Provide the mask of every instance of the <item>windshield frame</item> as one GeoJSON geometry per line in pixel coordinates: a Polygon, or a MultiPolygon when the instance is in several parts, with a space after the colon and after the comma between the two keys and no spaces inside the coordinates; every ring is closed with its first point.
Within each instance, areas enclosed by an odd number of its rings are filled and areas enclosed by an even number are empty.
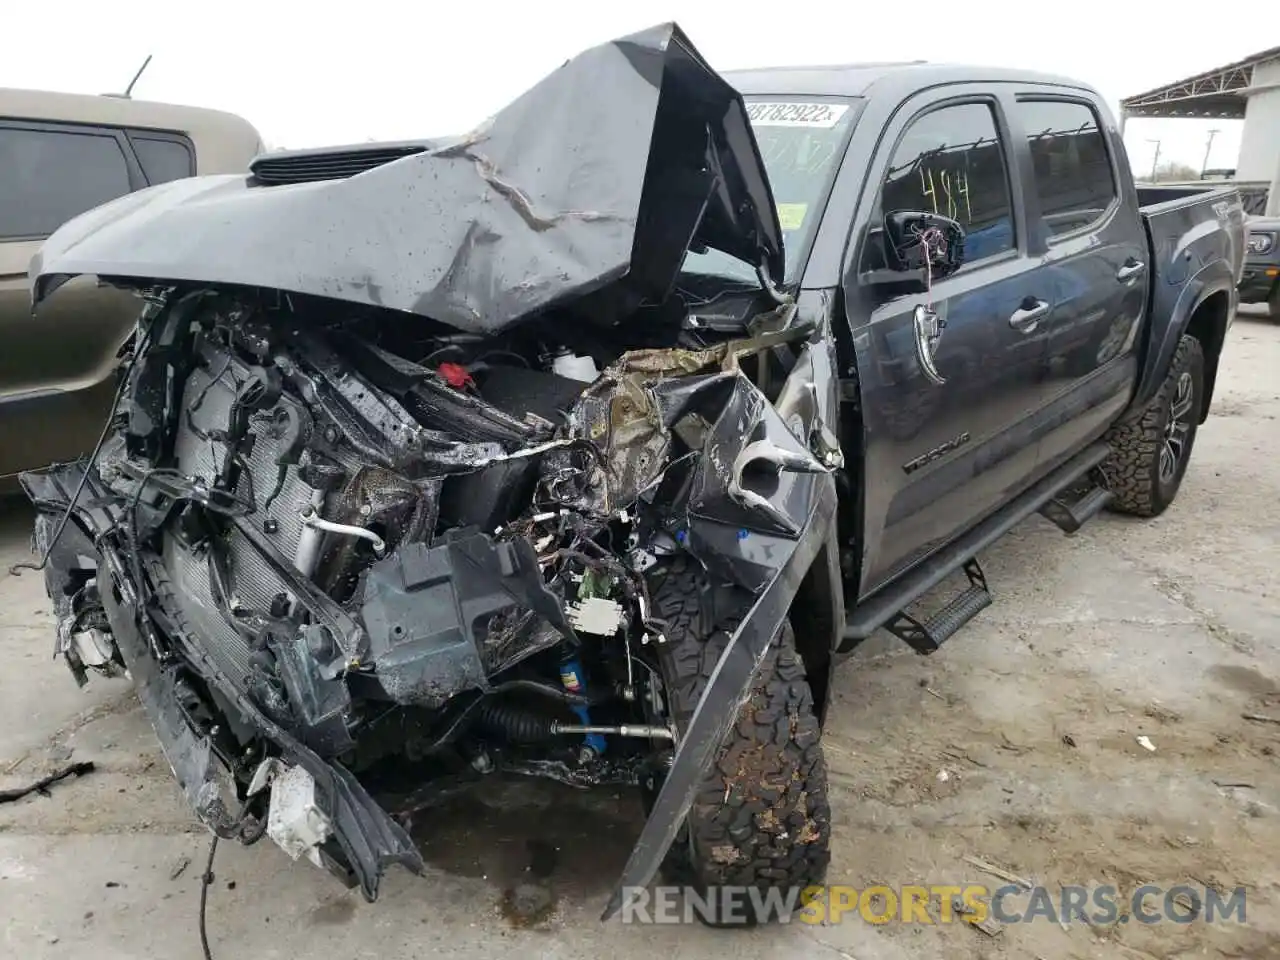
{"type": "MultiPolygon", "coordinates": [[[[865,97],[843,95],[790,93],[778,94],[754,92],[741,95],[748,108],[754,102],[785,103],[821,103],[847,106],[847,117],[840,121],[846,125],[829,168],[821,181],[810,214],[810,219],[800,237],[800,242],[793,256],[791,248],[784,240],[784,256],[787,263],[787,271],[779,286],[785,288],[796,287],[803,276],[836,183],[848,153],[848,148],[866,103],[865,97]]],[[[756,150],[767,178],[769,171],[757,139],[756,150]]],[[[688,271],[690,275],[707,276],[725,276],[721,274],[698,271],[688,271]]],[[[754,271],[756,265],[743,262],[749,271],[754,271]]],[[[756,138],[756,127],[751,125],[752,137],[756,138]]],[[[770,192],[773,197],[773,185],[770,181],[770,192]]],[[[745,279],[745,273],[743,278],[734,277],[725,279],[745,279]]]]}

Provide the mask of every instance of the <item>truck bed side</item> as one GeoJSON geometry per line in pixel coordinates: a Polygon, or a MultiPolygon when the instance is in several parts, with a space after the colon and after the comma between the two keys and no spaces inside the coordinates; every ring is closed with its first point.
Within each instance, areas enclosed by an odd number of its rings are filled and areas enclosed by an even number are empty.
{"type": "Polygon", "coordinates": [[[1165,374],[1181,336],[1189,333],[1202,341],[1206,358],[1206,391],[1200,418],[1208,416],[1221,348],[1236,309],[1236,288],[1244,263],[1244,213],[1239,194],[1234,188],[1192,192],[1165,200],[1158,187],[1152,192],[1138,187],[1140,209],[1150,253],[1148,312],[1142,368],[1131,410],[1136,411],[1154,394],[1165,374]]]}

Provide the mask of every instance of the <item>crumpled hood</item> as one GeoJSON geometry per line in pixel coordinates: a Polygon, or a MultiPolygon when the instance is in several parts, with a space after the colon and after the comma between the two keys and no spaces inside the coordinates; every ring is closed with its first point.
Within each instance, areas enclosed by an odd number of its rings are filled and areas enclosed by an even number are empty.
{"type": "Polygon", "coordinates": [[[343,180],[266,187],[239,175],[184,179],[140,191],[83,214],[53,234],[30,265],[36,305],[65,277],[89,273],[106,278],[259,286],[406,311],[477,333],[494,333],[537,312],[596,293],[581,312],[607,323],[670,291],[689,245],[703,243],[783,276],[781,231],[767,178],[741,97],[707,65],[676,24],[666,24],[589,49],[557,70],[494,116],[480,130],[438,149],[397,160],[343,180]]]}

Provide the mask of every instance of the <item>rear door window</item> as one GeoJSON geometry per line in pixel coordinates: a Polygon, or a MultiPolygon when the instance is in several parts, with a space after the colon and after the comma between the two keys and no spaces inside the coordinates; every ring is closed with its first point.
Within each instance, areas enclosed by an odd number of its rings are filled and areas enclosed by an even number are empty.
{"type": "Polygon", "coordinates": [[[1100,220],[1118,196],[1113,170],[1097,116],[1089,104],[1073,101],[1020,99],[1016,106],[1017,117],[1028,139],[1041,217],[1051,238],[1085,228],[1100,220]]]}
{"type": "Polygon", "coordinates": [[[115,133],[74,132],[0,125],[0,239],[37,239],[46,237],[67,221],[81,213],[131,191],[128,163],[119,139],[115,133]]]}
{"type": "Polygon", "coordinates": [[[146,136],[130,133],[130,140],[148,183],[154,185],[192,176],[195,172],[194,158],[191,149],[181,140],[146,136]]]}

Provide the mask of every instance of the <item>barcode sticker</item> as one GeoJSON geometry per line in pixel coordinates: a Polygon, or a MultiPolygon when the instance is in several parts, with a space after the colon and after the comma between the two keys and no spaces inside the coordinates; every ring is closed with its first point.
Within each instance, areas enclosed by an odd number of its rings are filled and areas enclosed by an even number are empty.
{"type": "Polygon", "coordinates": [[[769,102],[753,101],[746,104],[748,119],[755,126],[833,128],[847,110],[847,104],[791,102],[769,102]]]}

